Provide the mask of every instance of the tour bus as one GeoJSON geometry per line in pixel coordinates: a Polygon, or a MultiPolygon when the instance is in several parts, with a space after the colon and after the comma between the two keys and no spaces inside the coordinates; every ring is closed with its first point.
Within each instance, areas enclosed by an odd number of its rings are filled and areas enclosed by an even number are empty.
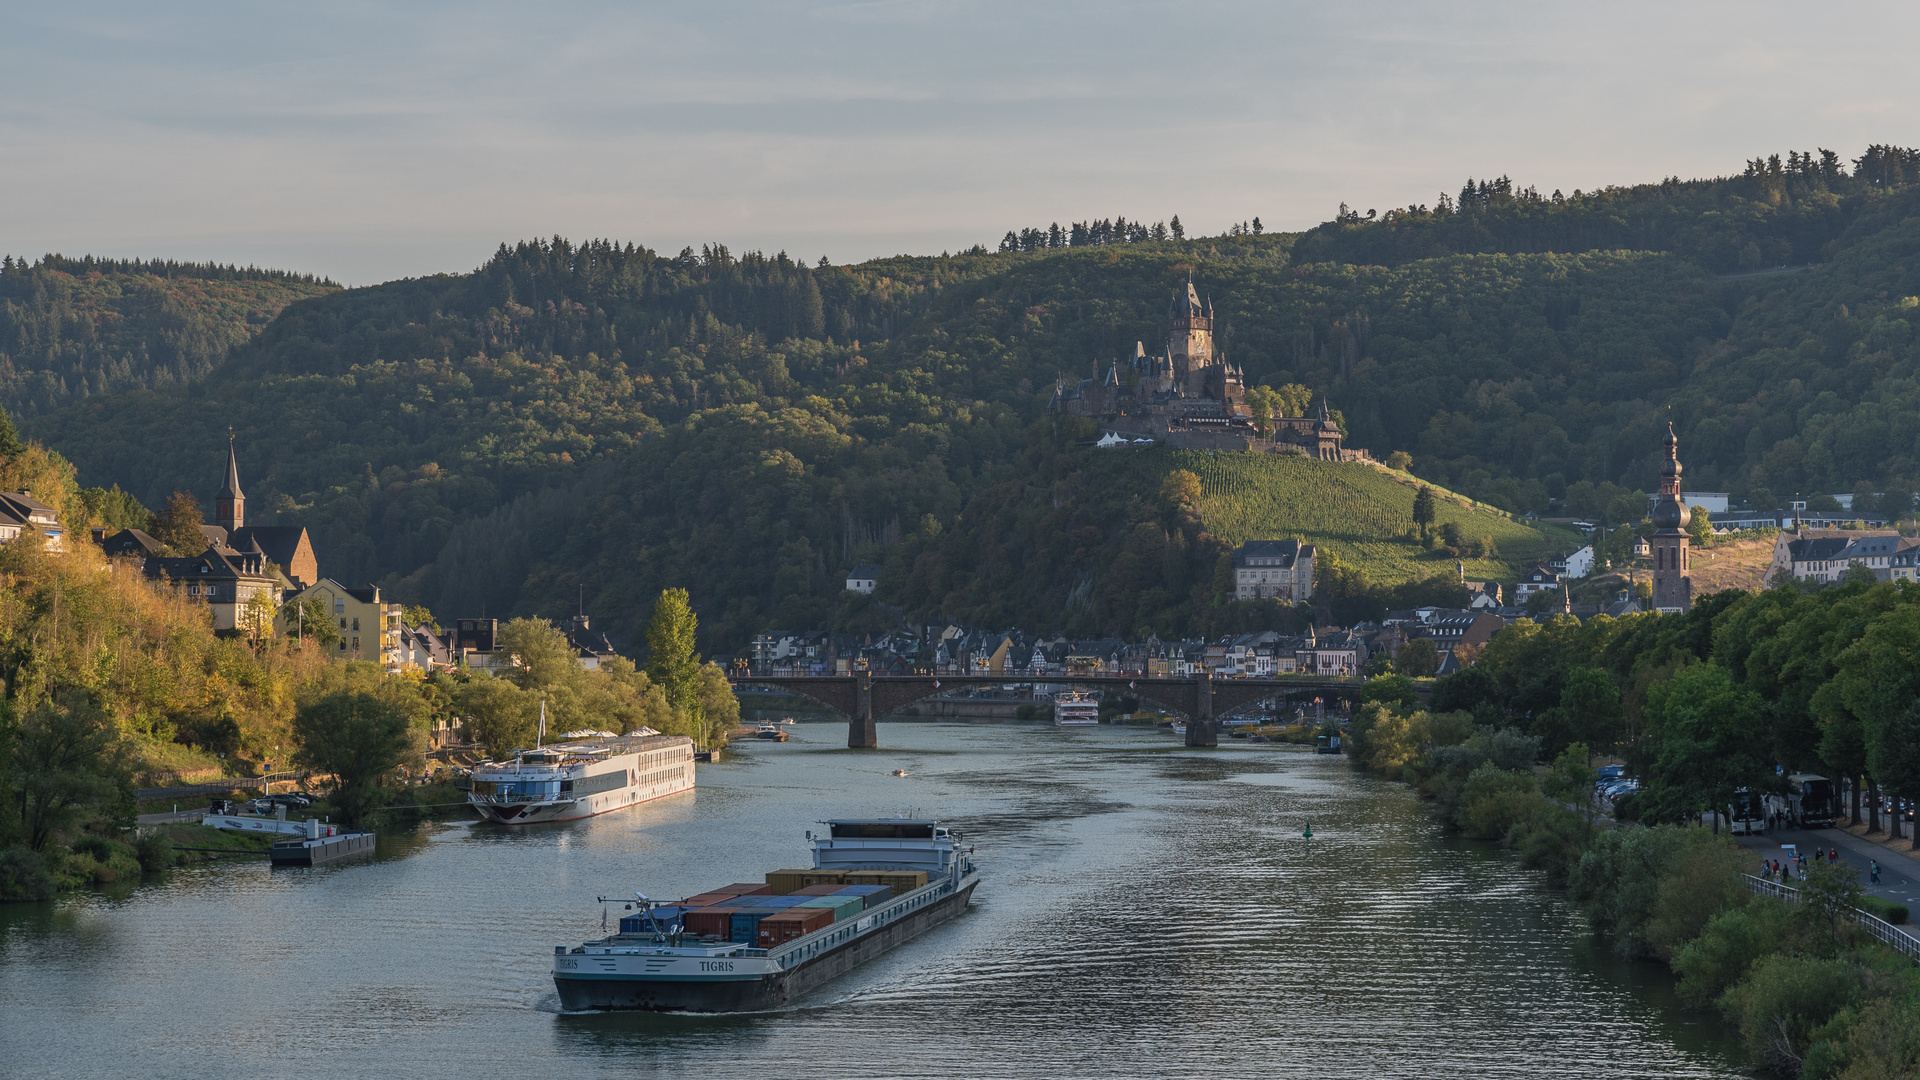
{"type": "Polygon", "coordinates": [[[1736,835],[1761,833],[1765,831],[1767,822],[1767,799],[1761,794],[1742,787],[1733,794],[1731,831],[1736,835]]]}
{"type": "Polygon", "coordinates": [[[1835,818],[1835,794],[1832,782],[1826,778],[1815,774],[1797,773],[1788,777],[1787,813],[1790,820],[1800,827],[1824,827],[1833,825],[1835,818]]]}

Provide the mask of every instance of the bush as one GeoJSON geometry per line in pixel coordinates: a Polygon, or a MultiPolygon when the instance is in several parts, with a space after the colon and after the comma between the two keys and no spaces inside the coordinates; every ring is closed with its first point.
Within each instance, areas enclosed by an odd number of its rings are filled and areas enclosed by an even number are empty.
{"type": "Polygon", "coordinates": [[[1647,941],[1664,958],[1699,935],[1717,915],[1747,903],[1751,895],[1741,875],[1749,855],[1728,839],[1714,839],[1709,833],[1703,841],[1696,836],[1673,858],[1659,881],[1648,921],[1647,941]]]}
{"type": "Polygon", "coordinates": [[[1760,898],[1712,917],[1699,936],[1676,951],[1669,963],[1680,979],[1677,991],[1683,1003],[1694,1008],[1705,1008],[1717,1000],[1728,988],[1742,980],[1756,961],[1779,950],[1792,934],[1790,911],[1778,900],[1760,898]]]}
{"type": "Polygon", "coordinates": [[[56,889],[56,883],[44,857],[21,844],[0,849],[0,902],[26,902],[43,901],[51,898],[56,889]]]}
{"type": "Polygon", "coordinates": [[[1543,800],[1537,812],[1516,822],[1507,835],[1506,842],[1520,854],[1524,864],[1531,868],[1543,870],[1553,882],[1564,882],[1569,877],[1591,833],[1591,828],[1578,813],[1543,800]]]}
{"type": "Polygon", "coordinates": [[[1891,924],[1900,925],[1905,924],[1909,921],[1910,913],[1907,905],[1873,896],[1862,896],[1858,905],[1870,913],[1891,924]]]}
{"type": "Polygon", "coordinates": [[[1597,835],[1582,856],[1569,878],[1570,897],[1583,908],[1595,929],[1612,937],[1617,953],[1631,959],[1651,953],[1647,929],[1660,893],[1661,882],[1675,862],[1695,845],[1713,842],[1711,836],[1701,830],[1672,826],[1615,829],[1597,835]]]}
{"type": "Polygon", "coordinates": [[[1531,773],[1504,770],[1489,762],[1476,769],[1462,788],[1455,811],[1454,823],[1467,836],[1485,839],[1504,840],[1515,823],[1537,814],[1546,803],[1538,793],[1535,779],[1531,773]]]}
{"type": "Polygon", "coordinates": [[[1837,1013],[1832,1021],[1815,1032],[1815,1040],[1803,1063],[1802,1076],[1810,1080],[1832,1077],[1838,1080],[1873,1080],[1920,1075],[1920,1003],[1881,1000],[1837,1013]]]}
{"type": "Polygon", "coordinates": [[[134,847],[136,856],[144,872],[156,872],[171,867],[175,858],[170,837],[162,831],[151,831],[141,835],[135,840],[134,847]]]}
{"type": "Polygon", "coordinates": [[[1724,1005],[1729,1018],[1737,1023],[1745,1048],[1762,1066],[1789,1075],[1798,1074],[1812,1044],[1814,1032],[1861,994],[1861,978],[1852,964],[1842,960],[1772,955],[1759,958],[1746,977],[1725,994],[1724,1005]]]}

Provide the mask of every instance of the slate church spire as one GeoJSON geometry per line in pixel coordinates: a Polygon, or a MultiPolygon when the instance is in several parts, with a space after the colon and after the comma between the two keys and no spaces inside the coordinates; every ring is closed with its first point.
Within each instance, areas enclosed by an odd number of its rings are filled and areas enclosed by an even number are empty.
{"type": "Polygon", "coordinates": [[[226,530],[229,536],[244,526],[244,506],[245,498],[239,482],[233,432],[229,429],[229,456],[225,480],[215,499],[215,524],[226,530]]]}

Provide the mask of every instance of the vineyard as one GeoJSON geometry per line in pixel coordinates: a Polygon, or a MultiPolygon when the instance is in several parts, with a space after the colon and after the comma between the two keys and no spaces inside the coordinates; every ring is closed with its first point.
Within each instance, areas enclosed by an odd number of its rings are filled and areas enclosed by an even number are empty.
{"type": "MultiPolygon", "coordinates": [[[[1340,559],[1363,569],[1372,581],[1390,585],[1452,570],[1454,561],[1444,550],[1433,552],[1403,538],[1413,527],[1413,502],[1421,481],[1407,474],[1363,464],[1326,462],[1292,454],[1219,453],[1155,449],[1114,453],[1132,458],[1122,469],[1137,473],[1139,485],[1154,485],[1173,469],[1186,469],[1200,477],[1204,494],[1200,511],[1208,531],[1234,545],[1248,540],[1298,537],[1333,551],[1340,559]]],[[[1510,581],[1531,561],[1574,550],[1585,542],[1578,534],[1549,525],[1535,525],[1443,489],[1435,488],[1437,526],[1456,521],[1468,540],[1492,538],[1495,557],[1465,560],[1468,577],[1510,581]]]]}

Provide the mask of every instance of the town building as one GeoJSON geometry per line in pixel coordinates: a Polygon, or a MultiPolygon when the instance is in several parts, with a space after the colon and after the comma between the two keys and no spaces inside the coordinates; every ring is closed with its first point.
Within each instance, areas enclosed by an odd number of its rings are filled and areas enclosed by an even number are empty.
{"type": "Polygon", "coordinates": [[[1567,555],[1563,558],[1555,561],[1562,577],[1575,580],[1585,578],[1592,573],[1595,561],[1595,553],[1593,547],[1589,545],[1567,555]]]}
{"type": "Polygon", "coordinates": [[[39,533],[50,550],[58,551],[65,550],[66,530],[59,521],[57,510],[34,498],[29,489],[15,492],[0,492],[0,544],[10,543],[29,531],[39,533]]]}
{"type": "Polygon", "coordinates": [[[1670,424],[1665,441],[1665,461],[1659,486],[1659,498],[1652,510],[1651,521],[1655,530],[1651,540],[1654,561],[1653,609],[1661,613],[1684,612],[1690,608],[1691,597],[1689,536],[1686,531],[1691,513],[1681,499],[1681,482],[1682,468],[1677,456],[1677,439],[1670,424]]]}
{"type": "Polygon", "coordinates": [[[353,588],[323,577],[312,585],[289,591],[278,621],[282,634],[297,634],[305,630],[311,604],[317,603],[320,617],[334,619],[339,640],[332,652],[339,659],[375,662],[390,670],[399,670],[406,662],[400,639],[402,605],[384,600],[377,584],[353,588]]]}
{"type": "Polygon", "coordinates": [[[1561,575],[1545,563],[1535,563],[1517,580],[1513,591],[1516,604],[1523,604],[1530,597],[1538,592],[1561,589],[1561,575]]]}
{"type": "Polygon", "coordinates": [[[1250,541],[1241,545],[1233,556],[1235,600],[1279,599],[1289,603],[1303,603],[1313,595],[1316,548],[1297,539],[1250,541]]]}
{"type": "Polygon", "coordinates": [[[119,557],[145,559],[160,554],[165,545],[142,530],[128,528],[109,535],[105,528],[96,528],[91,531],[91,538],[107,557],[119,557]]]}
{"type": "Polygon", "coordinates": [[[1880,572],[1894,569],[1893,556],[1920,544],[1920,540],[1902,537],[1894,530],[1804,529],[1777,534],[1768,579],[1783,573],[1795,580],[1831,583],[1841,580],[1849,566],[1857,562],[1867,566],[1884,580],[1891,577],[1880,572]]]}
{"type": "Polygon", "coordinates": [[[877,587],[877,580],[881,572],[881,565],[872,563],[863,563],[854,567],[845,580],[845,590],[868,595],[873,593],[877,587]]]}
{"type": "Polygon", "coordinates": [[[216,634],[241,634],[255,638],[272,634],[278,599],[284,582],[263,554],[255,550],[244,552],[212,546],[200,555],[187,557],[147,557],[142,564],[143,574],[165,588],[209,608],[216,634]]]}

